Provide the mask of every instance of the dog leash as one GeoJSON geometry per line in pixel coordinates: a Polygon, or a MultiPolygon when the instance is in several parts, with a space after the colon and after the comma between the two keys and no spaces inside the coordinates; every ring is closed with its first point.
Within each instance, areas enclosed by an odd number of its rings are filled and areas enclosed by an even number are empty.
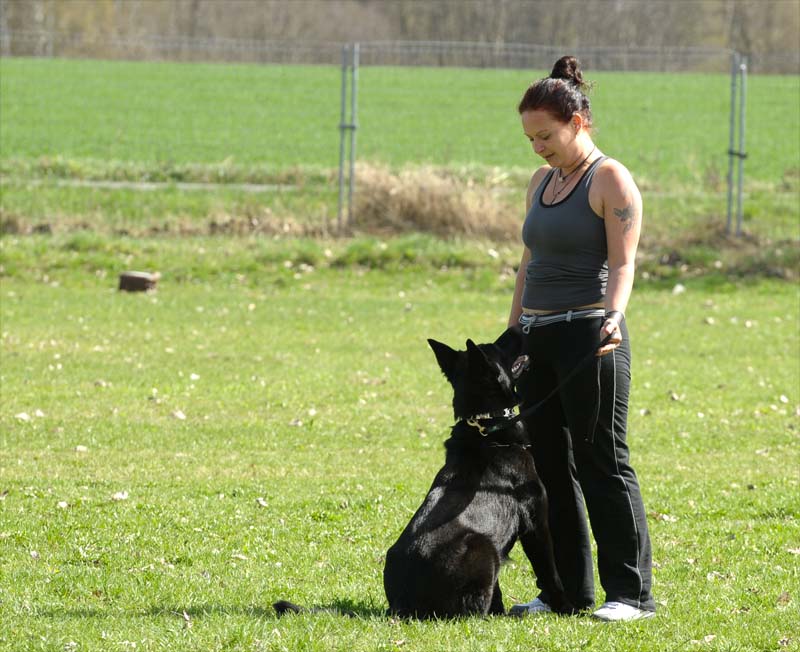
{"type": "Polygon", "coordinates": [[[516,415],[500,423],[486,426],[482,426],[471,419],[466,421],[468,424],[477,427],[482,436],[487,436],[496,431],[504,429],[513,424],[533,414],[562,389],[596,354],[597,349],[606,345],[613,338],[613,332],[604,338],[596,348],[594,348],[579,361],[566,377],[543,399],[538,402],[534,405],[521,411],[516,415]]]}

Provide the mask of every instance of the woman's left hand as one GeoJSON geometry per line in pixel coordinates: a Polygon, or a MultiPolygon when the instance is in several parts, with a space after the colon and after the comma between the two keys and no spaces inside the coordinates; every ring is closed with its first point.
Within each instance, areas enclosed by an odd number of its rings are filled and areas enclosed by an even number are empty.
{"type": "Polygon", "coordinates": [[[596,353],[597,356],[603,356],[617,348],[622,341],[622,334],[620,329],[620,325],[615,316],[608,316],[605,320],[600,330],[600,341],[604,340],[607,336],[611,335],[611,339],[603,346],[598,349],[596,353]]]}

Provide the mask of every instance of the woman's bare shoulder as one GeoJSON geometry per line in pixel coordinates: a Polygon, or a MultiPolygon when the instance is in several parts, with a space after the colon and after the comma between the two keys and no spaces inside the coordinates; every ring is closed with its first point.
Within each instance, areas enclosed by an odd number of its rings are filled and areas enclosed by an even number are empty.
{"type": "Polygon", "coordinates": [[[545,165],[538,168],[533,174],[529,182],[527,192],[527,202],[529,207],[533,195],[548,173],[552,169],[550,165],[545,165]]]}
{"type": "Polygon", "coordinates": [[[610,209],[630,204],[641,206],[641,194],[630,171],[621,163],[617,160],[608,158],[598,166],[589,194],[589,201],[592,208],[602,218],[610,209]]]}
{"type": "Polygon", "coordinates": [[[529,183],[529,187],[538,185],[552,168],[552,167],[548,165],[544,165],[535,170],[529,183]]]}
{"type": "Polygon", "coordinates": [[[607,189],[615,187],[624,186],[635,183],[631,174],[627,167],[617,160],[612,158],[607,158],[597,167],[596,179],[599,184],[607,189]]]}

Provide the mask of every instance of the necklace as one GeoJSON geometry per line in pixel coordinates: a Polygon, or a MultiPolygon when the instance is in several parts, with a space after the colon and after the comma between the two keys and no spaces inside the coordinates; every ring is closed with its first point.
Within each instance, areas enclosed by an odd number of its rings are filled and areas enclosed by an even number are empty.
{"type": "Polygon", "coordinates": [[[551,203],[555,203],[560,194],[562,194],[568,184],[570,179],[576,172],[582,168],[587,161],[597,149],[596,144],[589,153],[574,169],[564,176],[563,169],[559,167],[559,172],[556,180],[562,184],[560,189],[556,188],[556,184],[554,184],[553,192],[554,192],[551,203]]]}

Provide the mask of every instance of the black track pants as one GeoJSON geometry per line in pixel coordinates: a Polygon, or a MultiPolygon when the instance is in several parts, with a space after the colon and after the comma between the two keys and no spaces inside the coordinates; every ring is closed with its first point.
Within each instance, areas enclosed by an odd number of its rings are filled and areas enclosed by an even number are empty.
{"type": "MultiPolygon", "coordinates": [[[[619,601],[646,610],[656,610],[651,593],[652,579],[651,549],[645,513],[637,478],[629,462],[626,428],[630,382],[630,349],[627,328],[622,324],[622,344],[613,352],[589,362],[552,398],[526,421],[532,437],[535,463],[548,494],[550,527],[554,542],[557,567],[569,598],[577,608],[590,608],[595,602],[591,546],[586,516],[587,510],[598,551],[598,571],[607,601],[619,601]]],[[[600,341],[601,318],[574,320],[531,329],[526,338],[526,351],[531,357],[531,366],[520,384],[524,409],[546,397],[600,341]]],[[[549,597],[543,592],[539,597],[547,603],[549,597]]]]}

